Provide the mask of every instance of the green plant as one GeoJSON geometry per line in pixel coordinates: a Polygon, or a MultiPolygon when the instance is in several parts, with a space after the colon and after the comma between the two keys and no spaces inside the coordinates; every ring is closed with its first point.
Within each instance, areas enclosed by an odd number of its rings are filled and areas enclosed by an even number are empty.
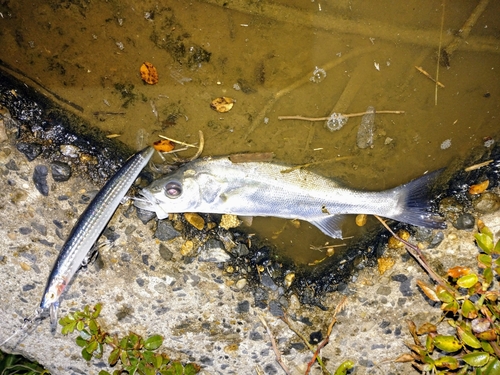
{"type": "MultiPolygon", "coordinates": [[[[59,320],[63,334],[73,333],[76,329],[79,333],[76,342],[82,349],[82,357],[88,361],[94,357],[99,358],[103,356],[106,344],[112,349],[108,357],[108,363],[111,367],[120,366],[113,371],[113,375],[120,375],[124,373],[144,375],[193,375],[199,372],[200,368],[197,364],[189,363],[184,365],[179,361],[172,361],[166,354],[155,351],[163,344],[163,337],[159,335],[153,335],[145,339],[132,332],[120,339],[117,335],[111,335],[104,330],[97,320],[101,311],[102,305],[97,303],[92,309],[86,305],[84,310],[71,313],[59,320]]],[[[101,370],[98,375],[110,375],[109,371],[101,370]]]]}
{"type": "Polygon", "coordinates": [[[8,354],[0,351],[0,375],[15,375],[13,374],[22,375],[49,375],[51,374],[36,362],[32,362],[25,358],[19,355],[12,354],[8,354]]]}
{"type": "Polygon", "coordinates": [[[411,349],[411,353],[400,356],[397,361],[410,362],[423,374],[458,374],[495,375],[500,374],[500,306],[499,301],[500,293],[496,287],[496,279],[500,274],[500,239],[495,243],[493,233],[480,220],[479,231],[474,237],[481,253],[477,256],[478,264],[478,272],[473,272],[472,268],[459,266],[451,268],[447,272],[445,283],[432,286],[418,280],[417,284],[430,300],[441,303],[443,317],[452,328],[453,334],[439,334],[437,325],[426,323],[417,329],[413,321],[407,321],[414,343],[406,345],[411,349]],[[426,335],[424,345],[420,339],[422,335],[426,335]]]}

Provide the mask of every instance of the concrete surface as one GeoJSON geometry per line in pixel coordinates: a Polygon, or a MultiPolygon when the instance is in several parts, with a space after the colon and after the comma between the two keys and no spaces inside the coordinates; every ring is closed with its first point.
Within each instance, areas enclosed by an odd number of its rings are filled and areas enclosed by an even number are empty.
{"type": "MultiPolygon", "coordinates": [[[[285,362],[292,374],[303,374],[312,355],[299,339],[280,319],[269,312],[255,307],[252,292],[246,288],[238,290],[217,264],[197,260],[187,265],[180,254],[181,237],[162,244],[174,254],[169,262],[159,254],[160,242],[153,238],[153,221],[144,226],[133,213],[124,216],[127,206],[121,206],[109,225],[114,241],[101,249],[99,261],[78,273],[61,303],[60,316],[72,310],[81,309],[87,304],[103,303],[101,322],[111,332],[125,334],[130,330],[143,335],[158,333],[165,336],[163,348],[172,357],[196,362],[202,366],[202,374],[284,374],[275,359],[269,338],[258,316],[264,317],[269,324],[285,362]]],[[[72,177],[68,182],[56,183],[49,177],[50,194],[44,197],[35,189],[32,177],[35,166],[45,162],[38,159],[30,162],[5,140],[0,146],[0,169],[2,176],[0,183],[0,274],[0,342],[15,331],[39,304],[49,272],[65,239],[85,205],[81,199],[83,193],[97,189],[90,181],[72,177]]],[[[416,286],[416,279],[428,281],[428,277],[404,249],[387,251],[386,256],[395,260],[395,265],[382,275],[376,268],[360,270],[345,290],[327,296],[326,301],[329,311],[299,304],[293,296],[286,311],[297,327],[307,338],[313,331],[325,333],[337,303],[347,294],[347,307],[338,317],[328,345],[320,352],[332,373],[343,360],[350,359],[357,362],[353,374],[405,374],[418,373],[407,364],[398,364],[391,361],[407,350],[403,343],[411,341],[405,321],[410,318],[418,325],[427,321],[436,322],[441,314],[439,308],[430,306],[416,286]]],[[[100,360],[86,361],[81,358],[80,349],[74,342],[75,335],[62,336],[59,329],[54,335],[50,332],[50,322],[46,319],[21,340],[14,340],[1,348],[5,351],[20,353],[41,363],[54,374],[96,374],[106,365],[100,360]]],[[[474,265],[477,252],[472,233],[451,228],[444,231],[445,239],[437,249],[425,251],[434,267],[439,270],[456,265],[474,265]]],[[[500,219],[497,212],[481,218],[497,233],[500,229],[500,219]]],[[[321,374],[320,368],[316,364],[310,374],[321,374]]]]}

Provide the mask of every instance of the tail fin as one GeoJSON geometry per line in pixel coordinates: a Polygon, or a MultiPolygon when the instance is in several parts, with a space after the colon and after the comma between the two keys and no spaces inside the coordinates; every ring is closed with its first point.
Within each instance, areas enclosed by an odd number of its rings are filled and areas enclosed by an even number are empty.
{"type": "Polygon", "coordinates": [[[390,218],[403,222],[408,223],[412,225],[430,228],[439,229],[447,228],[443,218],[431,212],[430,192],[437,178],[443,170],[437,170],[414,180],[395,189],[399,195],[398,206],[402,210],[399,214],[390,218]]]}

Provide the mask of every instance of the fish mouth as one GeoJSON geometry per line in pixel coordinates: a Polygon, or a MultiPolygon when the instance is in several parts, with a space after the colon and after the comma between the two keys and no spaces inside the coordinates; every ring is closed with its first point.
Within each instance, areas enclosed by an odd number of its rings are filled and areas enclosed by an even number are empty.
{"type": "Polygon", "coordinates": [[[146,190],[141,190],[139,193],[139,197],[134,197],[133,199],[133,203],[137,208],[149,211],[156,211],[159,207],[160,202],[149,192],[146,190]]]}

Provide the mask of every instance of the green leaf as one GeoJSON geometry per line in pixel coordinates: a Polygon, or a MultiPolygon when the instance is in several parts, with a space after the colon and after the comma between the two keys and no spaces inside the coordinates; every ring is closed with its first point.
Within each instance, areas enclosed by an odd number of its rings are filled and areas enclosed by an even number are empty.
{"type": "Polygon", "coordinates": [[[95,319],[90,319],[88,323],[89,330],[90,330],[92,334],[93,334],[97,333],[99,326],[95,319]]]}
{"type": "Polygon", "coordinates": [[[495,358],[489,363],[482,373],[482,375],[500,375],[500,362],[499,360],[495,358]]]}
{"type": "Polygon", "coordinates": [[[481,344],[482,349],[486,352],[490,354],[494,354],[494,350],[490,343],[482,341],[481,344]]]}
{"type": "MultiPolygon", "coordinates": [[[[340,365],[335,372],[334,375],[346,375],[348,370],[349,370],[353,368],[355,364],[353,361],[349,360],[347,360],[340,365]]],[[[195,374],[194,372],[193,374],[195,374]]]]}
{"type": "Polygon", "coordinates": [[[472,273],[461,277],[456,281],[457,285],[463,288],[470,288],[475,285],[478,281],[478,277],[477,274],[472,273]]]}
{"type": "Polygon", "coordinates": [[[113,349],[108,358],[108,364],[111,366],[115,365],[117,362],[119,358],[121,353],[121,349],[120,348],[116,348],[114,349],[113,349]]]}
{"type": "Polygon", "coordinates": [[[489,266],[487,269],[486,267],[483,273],[483,276],[488,287],[493,281],[493,277],[494,277],[492,269],[489,266]]]}
{"type": "Polygon", "coordinates": [[[83,348],[81,352],[82,357],[87,361],[90,361],[92,357],[92,354],[87,351],[86,348],[83,348]]]}
{"type": "Polygon", "coordinates": [[[484,233],[479,233],[475,234],[475,237],[477,244],[481,250],[490,255],[493,249],[493,242],[492,237],[484,233]]]}
{"type": "Polygon", "coordinates": [[[97,350],[98,346],[98,342],[96,341],[91,341],[87,346],[85,349],[91,354],[95,352],[97,350]]]}
{"type": "Polygon", "coordinates": [[[467,299],[463,302],[461,311],[463,316],[466,318],[471,319],[475,319],[477,316],[477,309],[473,303],[468,299],[467,299]]]}
{"type": "Polygon", "coordinates": [[[454,296],[450,293],[443,287],[440,285],[439,284],[436,288],[436,293],[440,301],[441,300],[442,302],[449,303],[455,301],[455,300],[454,296]]]}
{"type": "Polygon", "coordinates": [[[434,338],[434,344],[437,348],[446,352],[455,352],[461,349],[462,348],[462,344],[455,336],[437,335],[434,338]]]}
{"type": "Polygon", "coordinates": [[[111,375],[110,373],[104,370],[101,370],[98,375],[111,375]]]}
{"type": "Polygon", "coordinates": [[[77,322],[76,327],[78,331],[80,331],[84,330],[85,326],[84,322],[81,320],[77,322]]]}
{"type": "Polygon", "coordinates": [[[434,361],[435,366],[438,367],[442,368],[444,367],[453,370],[457,369],[459,366],[459,364],[456,358],[449,356],[442,356],[444,357],[440,357],[434,361]]]}
{"type": "Polygon", "coordinates": [[[500,254],[500,240],[498,240],[492,252],[496,254],[500,254]]]}
{"type": "Polygon", "coordinates": [[[155,362],[155,354],[152,352],[148,350],[147,350],[142,353],[144,362],[151,364],[153,366],[155,362]]]}
{"type": "Polygon", "coordinates": [[[176,361],[172,363],[172,367],[175,371],[175,374],[178,375],[183,375],[183,367],[181,363],[177,361],[176,361]]]}
{"type": "MultiPolygon", "coordinates": [[[[189,363],[185,365],[184,370],[184,375],[193,375],[197,374],[200,370],[200,368],[197,364],[189,363]]],[[[354,367],[354,362],[348,360],[341,364],[337,370],[341,368],[343,365],[347,370],[354,367]]]]}
{"type": "Polygon", "coordinates": [[[472,352],[463,356],[462,359],[468,364],[474,367],[480,367],[484,366],[488,363],[490,356],[488,353],[484,352],[472,352]]]}
{"type": "Polygon", "coordinates": [[[78,336],[75,341],[76,341],[76,344],[81,347],[86,347],[88,345],[88,341],[84,339],[80,336],[78,336]]]}
{"type": "Polygon", "coordinates": [[[465,330],[461,327],[457,327],[457,333],[460,338],[464,344],[470,347],[477,349],[481,348],[481,344],[480,342],[474,335],[471,331],[467,331],[465,330]]]}
{"type": "Polygon", "coordinates": [[[63,326],[67,325],[67,324],[71,323],[75,320],[73,316],[70,314],[69,314],[59,319],[58,323],[63,326]]]}
{"type": "Polygon", "coordinates": [[[155,350],[159,348],[162,345],[163,341],[163,337],[160,335],[152,335],[154,336],[150,336],[144,343],[144,347],[149,350],[155,350]]]}
{"type": "Polygon", "coordinates": [[[102,309],[102,305],[101,303],[97,303],[94,307],[94,312],[93,312],[91,317],[95,319],[96,318],[99,316],[102,309]]]}
{"type": "Polygon", "coordinates": [[[64,336],[65,335],[69,333],[73,333],[76,325],[76,321],[71,321],[71,322],[63,326],[61,332],[64,336]]]}
{"type": "Polygon", "coordinates": [[[119,346],[120,348],[125,350],[126,348],[127,350],[128,342],[128,336],[126,336],[120,340],[119,346]]]}
{"type": "Polygon", "coordinates": [[[478,264],[480,268],[486,268],[491,267],[492,263],[492,259],[491,255],[482,253],[477,256],[478,264]]]}

